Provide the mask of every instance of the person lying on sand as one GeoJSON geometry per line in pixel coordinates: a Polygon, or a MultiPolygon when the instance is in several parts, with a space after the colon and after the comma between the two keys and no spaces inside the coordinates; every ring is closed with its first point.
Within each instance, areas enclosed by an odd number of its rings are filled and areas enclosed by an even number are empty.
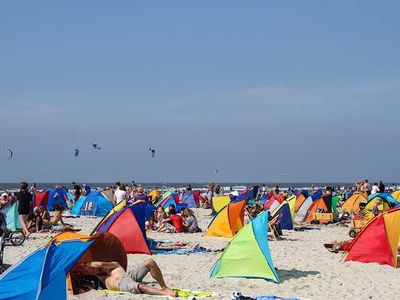
{"type": "Polygon", "coordinates": [[[136,294],[163,295],[177,297],[177,293],[168,287],[165,283],[161,270],[155,261],[151,259],[147,259],[128,272],[126,272],[118,262],[104,262],[96,261],[80,264],[76,266],[74,272],[78,272],[82,275],[96,276],[103,286],[110,290],[128,292],[136,294]],[[149,273],[155,279],[160,286],[160,288],[154,288],[142,282],[143,278],[149,273]]]}
{"type": "Polygon", "coordinates": [[[328,251],[336,253],[341,252],[347,251],[349,248],[349,247],[353,240],[343,241],[337,241],[335,240],[331,242],[324,244],[324,246],[328,251]]]}

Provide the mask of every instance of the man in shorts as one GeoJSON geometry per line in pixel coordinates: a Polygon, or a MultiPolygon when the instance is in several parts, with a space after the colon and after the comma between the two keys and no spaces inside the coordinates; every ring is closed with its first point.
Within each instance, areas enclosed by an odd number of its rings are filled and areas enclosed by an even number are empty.
{"type": "Polygon", "coordinates": [[[166,286],[161,270],[153,259],[148,259],[136,266],[133,270],[126,272],[118,262],[104,262],[96,261],[85,263],[78,265],[80,272],[96,276],[108,290],[116,290],[138,294],[161,295],[176,297],[178,294],[166,286]],[[160,288],[154,288],[142,282],[143,278],[149,273],[155,279],[160,286],[160,288]]]}

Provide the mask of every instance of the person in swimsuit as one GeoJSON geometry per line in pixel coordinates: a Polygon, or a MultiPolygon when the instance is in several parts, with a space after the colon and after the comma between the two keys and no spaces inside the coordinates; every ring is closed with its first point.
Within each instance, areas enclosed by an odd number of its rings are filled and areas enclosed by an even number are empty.
{"type": "Polygon", "coordinates": [[[28,183],[24,182],[21,182],[20,186],[20,190],[17,194],[18,207],[18,211],[19,217],[24,235],[28,238],[30,234],[30,230],[29,232],[26,222],[27,218],[31,211],[32,195],[28,190],[28,183]]]}
{"type": "Polygon", "coordinates": [[[168,287],[165,283],[161,270],[155,261],[151,259],[147,259],[128,272],[126,272],[122,266],[117,262],[104,262],[96,261],[84,263],[77,266],[77,270],[82,274],[96,276],[105,287],[110,290],[122,291],[136,294],[163,295],[177,297],[177,293],[168,287]],[[142,282],[144,277],[149,273],[155,279],[160,286],[160,288],[154,288],[142,282]]]}

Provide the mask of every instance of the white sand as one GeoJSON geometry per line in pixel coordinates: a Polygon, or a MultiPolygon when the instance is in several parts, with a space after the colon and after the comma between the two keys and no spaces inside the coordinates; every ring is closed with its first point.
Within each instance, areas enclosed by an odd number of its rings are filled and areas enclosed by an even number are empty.
{"type": "MultiPolygon", "coordinates": [[[[273,294],[286,297],[295,296],[310,299],[400,299],[400,269],[374,264],[350,263],[341,263],[341,254],[333,254],[324,249],[323,243],[336,239],[341,240],[348,239],[348,228],[333,226],[322,226],[318,229],[300,232],[285,232],[285,241],[270,241],[270,247],[274,265],[279,269],[278,274],[282,283],[276,284],[262,280],[250,279],[209,279],[209,271],[221,253],[181,255],[153,255],[152,258],[156,260],[163,271],[166,282],[172,287],[202,291],[211,291],[219,294],[212,299],[230,299],[231,292],[238,290],[245,294],[254,295],[262,295],[273,294]]],[[[150,233],[149,238],[186,242],[192,247],[198,244],[206,248],[219,249],[224,247],[230,239],[202,237],[202,234],[162,234],[150,233]]],[[[44,245],[50,237],[44,234],[32,234],[33,238],[18,247],[12,246],[6,247],[5,252],[4,262],[10,264],[14,263],[28,253],[44,245]]],[[[71,299],[161,299],[156,297],[140,295],[101,295],[93,291],[71,299]]],[[[82,228],[82,233],[90,233],[94,226],[99,222],[101,218],[80,218],[65,220],[78,228],[82,228]]],[[[210,219],[210,210],[197,209],[196,213],[199,219],[200,227],[205,229],[210,219]]],[[[143,255],[128,255],[129,267],[149,256],[143,255]]],[[[153,282],[148,275],[144,281],[153,282]]]]}

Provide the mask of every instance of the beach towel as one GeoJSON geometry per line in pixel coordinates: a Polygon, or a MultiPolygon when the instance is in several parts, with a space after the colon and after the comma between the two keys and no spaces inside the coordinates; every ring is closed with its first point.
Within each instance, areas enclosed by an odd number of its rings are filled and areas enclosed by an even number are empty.
{"type": "Polygon", "coordinates": [[[248,296],[244,295],[240,292],[235,291],[235,292],[232,293],[231,300],[306,300],[302,298],[290,297],[282,297],[273,295],[257,296],[248,296]]]}
{"type": "Polygon", "coordinates": [[[196,298],[194,299],[199,299],[207,297],[211,297],[215,294],[212,292],[204,292],[192,291],[175,288],[171,289],[175,291],[178,293],[178,297],[173,299],[181,298],[182,299],[191,299],[196,298]]]}

